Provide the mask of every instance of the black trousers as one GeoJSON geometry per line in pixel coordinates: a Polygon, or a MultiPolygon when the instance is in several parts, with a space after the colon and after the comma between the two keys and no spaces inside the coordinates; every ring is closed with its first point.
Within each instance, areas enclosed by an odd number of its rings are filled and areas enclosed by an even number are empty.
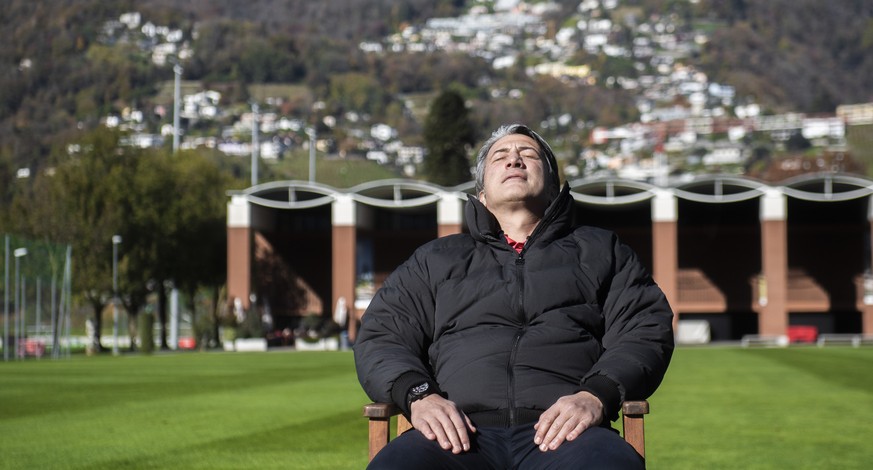
{"type": "Polygon", "coordinates": [[[564,442],[557,450],[542,452],[533,442],[535,431],[532,423],[510,428],[478,428],[476,434],[471,437],[471,450],[457,455],[441,449],[437,443],[429,440],[416,430],[410,430],[389,443],[374,459],[367,468],[376,470],[403,469],[425,470],[450,469],[522,469],[645,469],[645,460],[613,430],[600,427],[588,429],[573,441],[564,442]]]}

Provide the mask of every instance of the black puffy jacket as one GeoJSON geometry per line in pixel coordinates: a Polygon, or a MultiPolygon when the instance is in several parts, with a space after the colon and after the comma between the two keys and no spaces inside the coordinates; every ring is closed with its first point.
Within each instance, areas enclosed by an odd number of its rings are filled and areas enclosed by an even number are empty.
{"type": "Polygon", "coordinates": [[[407,412],[405,400],[410,388],[426,380],[432,381],[479,426],[507,426],[531,422],[562,396],[588,390],[600,398],[610,419],[616,418],[621,400],[646,398],[654,392],[665,374],[673,349],[672,312],[664,296],[630,248],[620,242],[612,232],[590,227],[572,227],[572,200],[566,185],[527,241],[520,255],[507,243],[493,215],[477,200],[470,197],[465,210],[470,233],[442,237],[422,246],[384,282],[365,313],[354,349],[358,376],[366,393],[375,401],[394,402],[407,412]]]}

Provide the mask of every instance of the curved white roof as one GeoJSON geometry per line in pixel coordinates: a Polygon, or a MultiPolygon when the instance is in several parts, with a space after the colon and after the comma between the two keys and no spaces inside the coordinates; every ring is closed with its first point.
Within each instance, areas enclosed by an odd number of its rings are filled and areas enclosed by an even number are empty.
{"type": "MultiPolygon", "coordinates": [[[[645,182],[615,178],[579,179],[569,181],[572,195],[577,202],[596,205],[618,205],[638,203],[652,198],[657,191],[668,191],[681,199],[706,203],[730,203],[756,198],[771,189],[777,189],[789,197],[805,200],[827,202],[852,200],[873,194],[873,181],[862,176],[833,173],[815,173],[792,178],[776,183],[769,183],[747,177],[732,175],[705,175],[671,186],[661,188],[645,182]]],[[[443,197],[455,197],[462,200],[475,189],[472,181],[453,187],[444,187],[412,179],[387,179],[368,182],[346,189],[338,189],[324,184],[293,180],[264,183],[239,191],[228,192],[230,196],[245,198],[249,203],[277,209],[304,209],[330,204],[340,195],[347,195],[357,202],[371,206],[385,208],[415,208],[437,203],[443,197]]]]}

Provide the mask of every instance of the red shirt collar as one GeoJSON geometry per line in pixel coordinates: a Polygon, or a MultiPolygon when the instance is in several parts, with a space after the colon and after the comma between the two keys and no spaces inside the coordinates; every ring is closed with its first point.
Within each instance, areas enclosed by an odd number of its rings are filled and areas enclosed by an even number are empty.
{"type": "Polygon", "coordinates": [[[506,234],[504,232],[504,237],[506,238],[507,242],[510,246],[516,250],[516,252],[521,253],[522,249],[524,248],[525,242],[518,242],[512,239],[506,234]]]}

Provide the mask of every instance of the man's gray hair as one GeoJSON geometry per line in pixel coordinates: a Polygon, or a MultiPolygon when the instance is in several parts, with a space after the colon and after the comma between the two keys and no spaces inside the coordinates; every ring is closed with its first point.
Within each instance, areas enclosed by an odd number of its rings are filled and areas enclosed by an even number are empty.
{"type": "Polygon", "coordinates": [[[527,136],[536,141],[540,148],[541,152],[541,158],[546,162],[547,172],[545,176],[546,190],[552,199],[560,192],[560,184],[556,159],[554,153],[546,141],[538,134],[527,126],[520,124],[510,124],[508,125],[503,125],[493,132],[490,138],[486,141],[478,152],[475,169],[476,194],[481,193],[484,188],[484,179],[485,165],[488,154],[495,143],[500,139],[510,135],[519,134],[527,136]]]}

